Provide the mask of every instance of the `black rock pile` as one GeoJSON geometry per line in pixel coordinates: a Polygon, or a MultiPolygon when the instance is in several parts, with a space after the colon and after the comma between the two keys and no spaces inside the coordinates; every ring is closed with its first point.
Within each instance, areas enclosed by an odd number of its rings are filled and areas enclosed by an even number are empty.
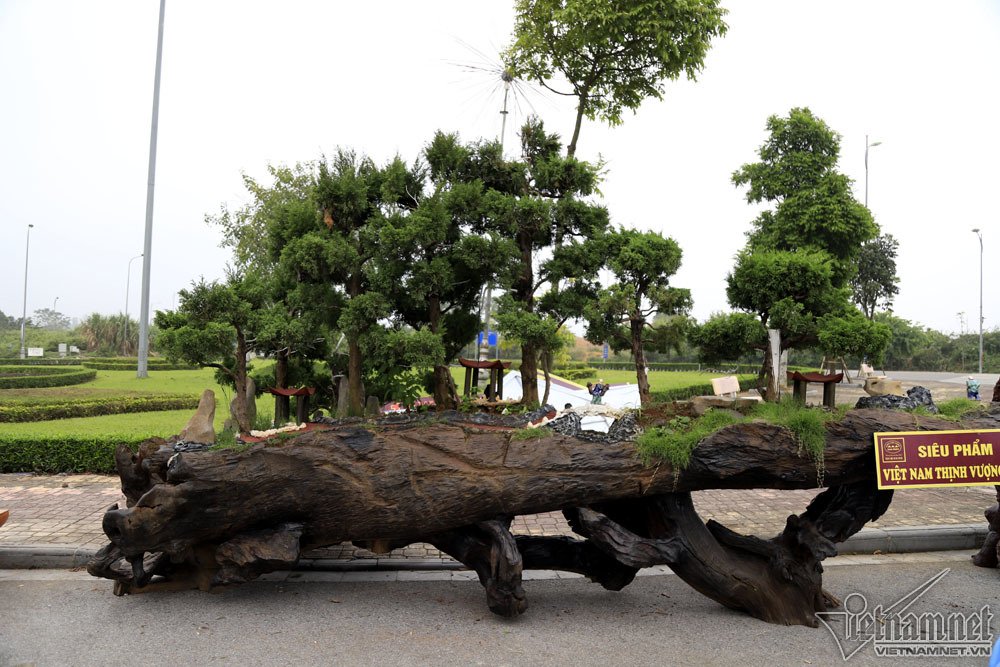
{"type": "Polygon", "coordinates": [[[933,401],[930,391],[923,386],[915,386],[907,391],[907,397],[891,395],[860,397],[854,408],[911,410],[923,405],[931,414],[937,414],[939,410],[933,401]]]}

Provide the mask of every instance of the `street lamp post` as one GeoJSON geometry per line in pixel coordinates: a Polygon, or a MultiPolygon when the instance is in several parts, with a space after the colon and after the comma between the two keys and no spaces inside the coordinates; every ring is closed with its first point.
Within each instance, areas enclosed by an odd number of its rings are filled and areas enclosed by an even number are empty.
{"type": "Polygon", "coordinates": [[[983,312],[983,239],[981,230],[978,228],[971,229],[978,237],[980,245],[980,274],[979,305],[979,353],[978,372],[982,374],[983,370],[984,351],[983,344],[983,325],[984,321],[983,312]]]}
{"type": "Polygon", "coordinates": [[[53,313],[54,311],[55,313],[58,300],[60,297],[58,296],[56,297],[55,297],[53,305],[53,313]]]}
{"type": "Polygon", "coordinates": [[[866,209],[868,206],[868,158],[869,148],[881,145],[882,141],[869,142],[869,135],[866,134],[866,142],[864,162],[865,166],[865,195],[864,202],[866,209]]]}
{"type": "Polygon", "coordinates": [[[151,246],[154,200],[156,155],[160,82],[163,40],[165,5],[166,0],[160,0],[156,59],[154,79],[153,105],[151,126],[146,207],[141,300],[139,323],[139,337],[137,355],[137,378],[148,378],[149,328],[150,282],[151,270],[151,246]]]}
{"type": "Polygon", "coordinates": [[[26,359],[25,333],[26,311],[27,280],[28,276],[28,264],[30,240],[30,231],[33,227],[33,224],[28,224],[26,240],[25,261],[24,289],[23,296],[23,303],[21,324],[20,333],[20,359],[26,359]]]}
{"type": "Polygon", "coordinates": [[[143,254],[131,258],[128,263],[127,279],[126,286],[125,313],[125,323],[123,349],[123,355],[127,357],[129,318],[128,314],[129,310],[130,279],[132,262],[136,259],[142,258],[143,254]]]}

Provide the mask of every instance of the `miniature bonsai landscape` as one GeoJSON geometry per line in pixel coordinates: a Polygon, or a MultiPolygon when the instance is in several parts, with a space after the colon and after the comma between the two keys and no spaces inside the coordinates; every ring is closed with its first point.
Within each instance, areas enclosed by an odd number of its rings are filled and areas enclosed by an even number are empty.
{"type": "MultiPolygon", "coordinates": [[[[791,428],[754,419],[726,426],[699,440],[682,467],[657,456],[642,456],[627,434],[635,432],[633,419],[619,419],[606,437],[573,429],[569,415],[547,423],[552,434],[537,439],[514,436],[539,413],[513,417],[442,412],[430,417],[398,416],[367,423],[332,419],[329,428],[239,450],[177,447],[162,441],[148,441],[135,453],[121,446],[115,455],[128,507],[108,509],[103,523],[110,542],[87,567],[92,575],[114,579],[117,594],[184,588],[212,588],[248,581],[265,572],[293,566],[304,551],[347,541],[380,553],[414,542],[428,542],[477,572],[492,612],[513,617],[528,609],[520,575],[524,569],[554,569],[580,573],[611,591],[626,587],[640,568],[665,563],[696,590],[728,607],[772,623],[816,626],[815,614],[840,603],[822,587],[822,560],[837,554],[837,545],[888,510],[893,491],[876,489],[873,432],[953,429],[957,422],[890,410],[854,410],[825,423],[821,463],[826,486],[801,514],[790,516],[782,533],[765,540],[698,517],[689,492],[704,489],[816,489],[818,463],[791,428]],[[508,530],[513,516],[561,509],[580,538],[515,536],[508,530]]],[[[980,411],[960,422],[962,428],[996,428],[999,416],[980,411]]],[[[976,563],[991,565],[986,547],[976,563]]]]}

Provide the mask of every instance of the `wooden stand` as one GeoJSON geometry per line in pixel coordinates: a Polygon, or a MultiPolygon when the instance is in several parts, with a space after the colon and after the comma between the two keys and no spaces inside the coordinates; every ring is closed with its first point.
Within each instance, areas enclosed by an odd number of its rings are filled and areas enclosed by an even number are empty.
{"type": "Polygon", "coordinates": [[[807,387],[809,383],[823,384],[823,405],[831,409],[836,407],[835,389],[837,384],[844,378],[842,373],[831,375],[819,373],[802,373],[797,371],[788,373],[786,377],[793,382],[793,397],[804,405],[806,401],[807,387]]]}
{"type": "Polygon", "coordinates": [[[290,411],[290,397],[296,396],[296,424],[307,422],[308,402],[308,397],[312,396],[317,390],[313,387],[302,387],[300,388],[270,388],[266,390],[275,396],[275,402],[274,419],[275,425],[283,424],[289,421],[290,411]]]}
{"type": "Polygon", "coordinates": [[[843,357],[829,358],[825,357],[821,360],[820,369],[820,373],[827,374],[831,374],[838,372],[842,374],[842,379],[850,382],[851,379],[849,370],[843,357]]]}
{"type": "Polygon", "coordinates": [[[487,399],[491,401],[503,400],[503,372],[510,367],[510,362],[494,361],[478,361],[459,358],[460,365],[466,369],[464,384],[464,396],[474,398],[477,393],[478,381],[473,379],[480,369],[489,369],[489,379],[486,391],[487,399]]]}

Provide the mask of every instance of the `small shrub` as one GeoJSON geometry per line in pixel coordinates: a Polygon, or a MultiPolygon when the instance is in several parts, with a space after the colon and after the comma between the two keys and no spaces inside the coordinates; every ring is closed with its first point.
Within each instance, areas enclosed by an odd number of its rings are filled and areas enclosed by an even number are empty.
{"type": "Polygon", "coordinates": [[[556,369],[552,372],[556,375],[571,381],[587,379],[597,377],[597,368],[587,367],[582,368],[564,368],[556,369]]]}

